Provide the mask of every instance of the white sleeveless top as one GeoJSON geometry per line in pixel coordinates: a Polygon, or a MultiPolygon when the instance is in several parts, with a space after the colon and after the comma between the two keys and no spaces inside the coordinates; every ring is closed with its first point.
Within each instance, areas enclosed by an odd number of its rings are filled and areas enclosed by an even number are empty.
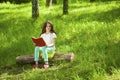
{"type": "Polygon", "coordinates": [[[58,38],[57,37],[55,33],[50,33],[46,34],[48,33],[43,33],[43,35],[42,33],[40,37],[42,37],[43,38],[45,42],[48,46],[52,45],[54,46],[50,47],[55,49],[55,45],[53,45],[52,41],[54,38],[58,38]]]}

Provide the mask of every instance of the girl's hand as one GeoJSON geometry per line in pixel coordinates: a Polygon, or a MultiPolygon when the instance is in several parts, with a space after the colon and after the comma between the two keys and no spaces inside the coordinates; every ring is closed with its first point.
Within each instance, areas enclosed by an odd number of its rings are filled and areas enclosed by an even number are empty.
{"type": "Polygon", "coordinates": [[[34,44],[33,42],[34,46],[36,46],[35,42],[34,44]]]}
{"type": "Polygon", "coordinates": [[[49,46],[47,44],[44,46],[49,46]]]}

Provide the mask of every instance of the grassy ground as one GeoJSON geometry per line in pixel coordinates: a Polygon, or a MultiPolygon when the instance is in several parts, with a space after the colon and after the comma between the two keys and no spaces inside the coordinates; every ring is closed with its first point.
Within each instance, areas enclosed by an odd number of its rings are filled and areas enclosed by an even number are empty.
{"type": "Polygon", "coordinates": [[[62,5],[54,5],[54,6],[50,8],[46,8],[43,6],[40,7],[40,17],[36,20],[32,19],[31,16],[31,5],[30,3],[26,4],[16,5],[8,3],[4,3],[0,4],[0,80],[116,80],[120,79],[120,62],[119,64],[120,56],[120,2],[108,2],[104,3],[98,2],[100,3],[84,3],[70,4],[69,7],[69,14],[67,15],[62,15],[62,5]],[[44,71],[39,69],[33,70],[31,64],[23,65],[18,65],[15,63],[15,59],[17,55],[33,54],[34,52],[34,46],[31,40],[31,37],[39,37],[39,36],[41,32],[41,27],[46,20],[51,20],[57,33],[56,48],[57,48],[56,52],[73,52],[75,53],[75,57],[74,61],[70,63],[64,62],[56,62],[49,64],[52,66],[49,69],[44,71]]]}

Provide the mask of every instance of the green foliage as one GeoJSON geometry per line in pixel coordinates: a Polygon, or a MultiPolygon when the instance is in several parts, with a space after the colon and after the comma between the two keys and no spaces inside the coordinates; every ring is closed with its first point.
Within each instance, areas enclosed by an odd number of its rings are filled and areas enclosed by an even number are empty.
{"type": "MultiPolygon", "coordinates": [[[[118,0],[68,0],[69,4],[74,3],[87,2],[103,2],[116,1],[120,1],[118,0]]],[[[0,0],[1,4],[3,2],[8,2],[18,4],[24,3],[28,3],[32,1],[30,0],[0,0]]],[[[39,4],[41,5],[45,5],[46,4],[46,0],[39,0],[39,4]]],[[[63,0],[56,0],[56,4],[63,4],[63,0]]]]}
{"type": "Polygon", "coordinates": [[[31,2],[31,0],[0,0],[0,2],[8,2],[18,4],[31,2]]]}
{"type": "Polygon", "coordinates": [[[110,80],[110,79],[114,80],[119,79],[120,71],[120,63],[119,65],[120,57],[120,49],[119,51],[120,45],[120,10],[120,3],[116,2],[110,2],[102,3],[104,2],[94,3],[79,3],[69,4],[69,14],[67,15],[62,15],[62,10],[61,5],[53,5],[53,6],[49,8],[45,8],[44,6],[40,6],[40,17],[36,20],[32,19],[31,16],[31,5],[30,3],[24,4],[19,4],[21,5],[16,4],[4,3],[0,4],[0,42],[0,80],[40,80],[38,79],[45,80],[110,80]],[[74,52],[75,54],[75,58],[73,62],[69,63],[61,61],[57,61],[49,64],[52,66],[47,70],[33,69],[31,64],[25,65],[17,65],[15,62],[15,58],[20,55],[33,54],[34,52],[34,46],[32,42],[31,37],[39,37],[39,36],[41,32],[41,28],[43,24],[46,20],[51,20],[57,33],[56,46],[56,52],[74,52]]]}

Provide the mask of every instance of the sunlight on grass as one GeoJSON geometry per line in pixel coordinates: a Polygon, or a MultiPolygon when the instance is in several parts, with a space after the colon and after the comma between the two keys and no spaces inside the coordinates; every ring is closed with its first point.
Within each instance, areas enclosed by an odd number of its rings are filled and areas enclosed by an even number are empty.
{"type": "Polygon", "coordinates": [[[51,6],[53,7],[47,8],[44,6],[39,6],[39,10],[40,14],[39,18],[35,20],[31,18],[31,3],[23,4],[16,4],[4,3],[0,3],[0,10],[1,8],[0,15],[0,43],[1,41],[0,50],[0,79],[5,80],[14,80],[18,79],[27,80],[36,80],[40,79],[45,80],[109,80],[120,79],[119,63],[120,51],[119,49],[120,45],[120,10],[120,4],[114,1],[115,2],[112,2],[84,3],[69,4],[69,14],[67,15],[62,15],[62,4],[56,5],[51,6]],[[70,63],[64,62],[56,62],[50,64],[52,65],[48,70],[44,70],[36,69],[37,70],[32,69],[32,65],[17,65],[15,61],[16,56],[28,54],[33,54],[34,52],[34,46],[32,42],[31,37],[39,37],[40,35],[42,26],[44,21],[46,21],[47,20],[51,20],[57,33],[56,46],[57,49],[56,52],[74,52],[75,56],[75,57],[74,61],[70,63]]]}

